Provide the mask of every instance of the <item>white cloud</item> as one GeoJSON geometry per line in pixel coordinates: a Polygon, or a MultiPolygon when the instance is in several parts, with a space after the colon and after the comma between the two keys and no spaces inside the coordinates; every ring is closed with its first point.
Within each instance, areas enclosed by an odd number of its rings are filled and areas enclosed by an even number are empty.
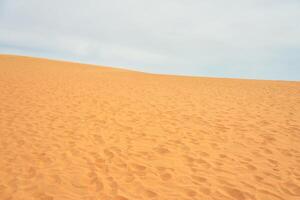
{"type": "Polygon", "coordinates": [[[20,52],[26,54],[68,59],[92,63],[121,66],[144,71],[163,73],[237,77],[276,79],[300,79],[300,60],[297,56],[300,52],[300,2],[296,0],[281,1],[277,0],[213,0],[209,1],[193,0],[182,1],[178,0],[151,1],[141,0],[113,0],[109,1],[97,0],[55,0],[49,1],[29,0],[25,1],[11,0],[0,1],[0,49],[1,53],[10,52],[20,52]]]}

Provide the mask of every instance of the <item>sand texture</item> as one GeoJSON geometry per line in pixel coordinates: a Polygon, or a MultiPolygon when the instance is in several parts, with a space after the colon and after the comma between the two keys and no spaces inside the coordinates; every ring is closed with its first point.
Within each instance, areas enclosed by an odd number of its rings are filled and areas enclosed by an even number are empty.
{"type": "Polygon", "coordinates": [[[155,75],[111,68],[17,56],[0,55],[0,200],[98,200],[155,199],[174,200],[295,200],[300,199],[300,82],[268,81],[188,77],[179,76],[155,75]]]}

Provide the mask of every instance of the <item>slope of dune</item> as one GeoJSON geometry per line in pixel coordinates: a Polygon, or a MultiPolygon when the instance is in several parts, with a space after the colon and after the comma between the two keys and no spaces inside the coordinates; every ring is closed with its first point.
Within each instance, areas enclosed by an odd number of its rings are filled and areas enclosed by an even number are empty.
{"type": "Polygon", "coordinates": [[[118,69],[18,56],[0,55],[0,200],[97,200],[114,199],[122,200],[131,199],[226,200],[293,200],[300,199],[300,82],[270,81],[206,78],[146,74],[118,69]]]}

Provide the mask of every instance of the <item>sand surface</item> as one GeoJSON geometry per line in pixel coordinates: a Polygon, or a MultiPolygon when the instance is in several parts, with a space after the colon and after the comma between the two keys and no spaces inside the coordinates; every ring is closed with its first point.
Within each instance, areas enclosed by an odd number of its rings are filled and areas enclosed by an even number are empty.
{"type": "Polygon", "coordinates": [[[268,81],[187,77],[148,74],[117,69],[25,57],[2,55],[0,59],[0,200],[100,200],[113,199],[118,200],[135,199],[222,200],[293,200],[300,199],[300,82],[268,81]]]}

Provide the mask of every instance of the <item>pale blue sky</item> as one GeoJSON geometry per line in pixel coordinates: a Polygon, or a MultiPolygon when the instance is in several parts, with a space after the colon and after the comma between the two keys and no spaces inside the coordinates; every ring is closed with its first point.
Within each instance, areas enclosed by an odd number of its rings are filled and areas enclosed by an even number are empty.
{"type": "Polygon", "coordinates": [[[200,76],[229,77],[241,78],[264,79],[300,80],[300,0],[173,0],[112,0],[108,1],[100,0],[53,0],[49,1],[33,0],[0,0],[0,54],[17,54],[58,59],[113,66],[121,66],[125,68],[148,72],[200,76]]]}

